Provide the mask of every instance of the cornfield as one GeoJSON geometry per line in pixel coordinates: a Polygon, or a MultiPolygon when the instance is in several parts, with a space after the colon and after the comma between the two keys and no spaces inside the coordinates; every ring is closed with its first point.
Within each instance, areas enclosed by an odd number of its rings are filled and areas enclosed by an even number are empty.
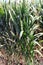
{"type": "MultiPolygon", "coordinates": [[[[28,0],[22,0],[22,3],[21,0],[20,0],[18,4],[16,0],[14,1],[16,2],[10,2],[10,0],[9,1],[7,4],[6,1],[3,0],[3,3],[0,3],[0,51],[2,48],[6,50],[6,52],[9,56],[13,54],[18,54],[16,55],[20,56],[20,54],[24,56],[26,61],[26,64],[25,65],[30,65],[34,65],[34,61],[35,53],[37,53],[41,56],[39,57],[43,57],[43,53],[41,53],[41,50],[43,50],[43,1],[42,0],[38,0],[40,1],[38,3],[37,0],[35,1],[37,2],[33,2],[34,1],[32,0],[32,1],[29,5],[29,3],[28,0]],[[38,49],[36,48],[38,45],[38,49]]],[[[23,65],[25,64],[22,64],[22,61],[21,64],[19,64],[19,61],[17,65],[23,65]]],[[[9,62],[8,65],[11,65],[9,62]]],[[[15,63],[14,65],[16,65],[15,63]]]]}

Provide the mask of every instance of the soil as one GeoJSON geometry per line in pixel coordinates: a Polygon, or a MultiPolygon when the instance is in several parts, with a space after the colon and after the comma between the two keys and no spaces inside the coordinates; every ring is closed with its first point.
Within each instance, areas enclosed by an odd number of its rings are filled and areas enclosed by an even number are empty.
{"type": "MultiPolygon", "coordinates": [[[[19,57],[16,53],[16,55],[13,54],[9,56],[4,49],[1,49],[0,52],[0,65],[27,65],[25,59],[22,55],[22,53],[19,57]]],[[[43,65],[43,57],[41,57],[37,54],[35,54],[34,61],[34,65],[43,65]]]]}

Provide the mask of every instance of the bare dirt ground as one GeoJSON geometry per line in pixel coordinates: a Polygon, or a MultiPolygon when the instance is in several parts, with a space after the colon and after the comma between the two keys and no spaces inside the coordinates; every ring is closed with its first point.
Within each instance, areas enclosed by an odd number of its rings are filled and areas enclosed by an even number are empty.
{"type": "MultiPolygon", "coordinates": [[[[1,49],[0,52],[0,65],[27,65],[24,57],[21,55],[20,56],[12,54],[13,55],[8,56],[8,55],[4,49],[1,49]]],[[[36,54],[34,60],[34,65],[43,65],[43,58],[39,56],[37,55],[39,54],[36,54]]]]}

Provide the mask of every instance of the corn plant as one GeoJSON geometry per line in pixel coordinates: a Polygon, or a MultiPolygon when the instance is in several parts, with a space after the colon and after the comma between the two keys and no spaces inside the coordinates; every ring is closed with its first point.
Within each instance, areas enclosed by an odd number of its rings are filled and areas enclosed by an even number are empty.
{"type": "MultiPolygon", "coordinates": [[[[0,38],[1,40],[0,41],[1,42],[1,45],[3,47],[4,45],[5,49],[7,49],[7,51],[11,54],[12,54],[14,51],[17,52],[19,54],[19,53],[22,53],[26,58],[30,58],[30,60],[32,60],[33,61],[33,57],[34,57],[34,47],[36,44],[41,45],[36,41],[39,38],[37,36],[40,36],[41,34],[37,34],[36,35],[34,33],[38,26],[40,26],[38,24],[35,24],[36,23],[36,20],[39,20],[40,19],[40,16],[36,15],[37,14],[37,10],[35,7],[32,3],[30,5],[28,5],[28,1],[26,3],[25,0],[23,0],[23,2],[21,3],[21,1],[19,2],[19,4],[17,4],[16,0],[15,3],[11,4],[9,0],[9,3],[6,4],[6,2],[2,5],[2,8],[1,7],[0,13],[2,17],[5,19],[5,21],[2,20],[2,22],[5,22],[4,26],[5,25],[5,29],[4,29],[3,33],[1,33],[2,34],[2,37],[0,38]],[[3,38],[1,39],[1,38],[3,38]],[[2,40],[3,39],[3,40],[2,40]]],[[[0,17],[0,20],[1,20],[1,17],[0,17]]],[[[43,35],[43,34],[42,34],[43,35]]]]}

